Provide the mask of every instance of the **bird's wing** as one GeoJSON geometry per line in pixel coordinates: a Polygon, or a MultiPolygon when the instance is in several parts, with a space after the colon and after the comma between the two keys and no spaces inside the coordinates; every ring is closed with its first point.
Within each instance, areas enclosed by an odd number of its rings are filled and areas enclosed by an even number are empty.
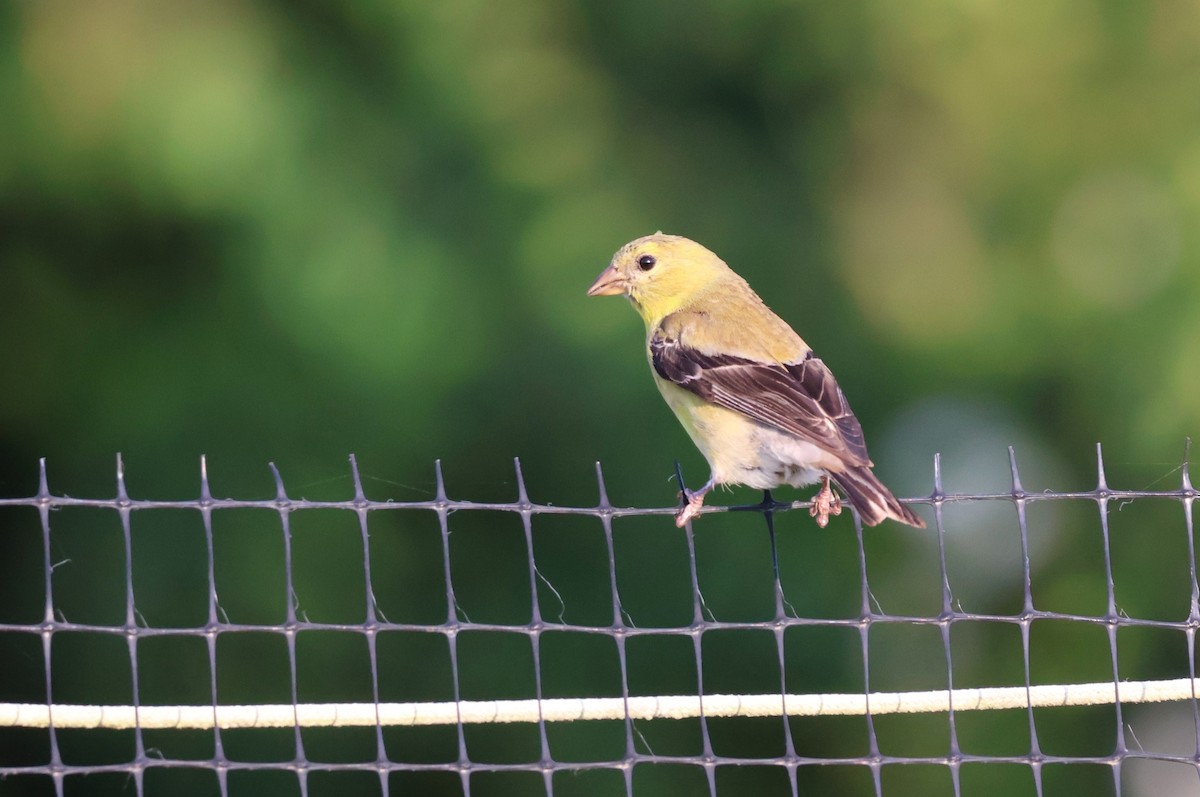
{"type": "Polygon", "coordinates": [[[870,465],[861,427],[830,370],[809,351],[800,362],[793,364],[763,363],[733,355],[703,353],[667,336],[660,330],[650,338],[651,363],[659,376],[709,401],[796,436],[840,457],[848,465],[870,465]]]}

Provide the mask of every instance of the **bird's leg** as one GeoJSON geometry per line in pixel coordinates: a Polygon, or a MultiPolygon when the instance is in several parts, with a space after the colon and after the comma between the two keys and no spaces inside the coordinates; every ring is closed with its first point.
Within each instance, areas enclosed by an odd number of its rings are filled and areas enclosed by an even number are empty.
{"type": "Polygon", "coordinates": [[[840,515],[842,508],[840,499],[830,487],[830,477],[826,474],[822,479],[822,486],[813,499],[808,513],[816,519],[816,523],[821,529],[826,526],[830,515],[840,515]]]}
{"type": "Polygon", "coordinates": [[[715,485],[715,478],[710,478],[699,490],[695,491],[690,490],[685,487],[681,488],[681,496],[686,502],[675,515],[675,523],[678,528],[683,528],[689,521],[698,516],[706,495],[715,485]]]}

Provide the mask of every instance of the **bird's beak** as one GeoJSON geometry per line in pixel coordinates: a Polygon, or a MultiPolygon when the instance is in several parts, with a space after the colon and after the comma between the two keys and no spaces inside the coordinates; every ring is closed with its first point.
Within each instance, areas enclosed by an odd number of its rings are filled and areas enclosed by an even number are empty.
{"type": "Polygon", "coordinates": [[[626,293],[629,286],[628,281],[624,278],[613,263],[602,272],[587,291],[587,296],[597,296],[618,295],[626,293]]]}

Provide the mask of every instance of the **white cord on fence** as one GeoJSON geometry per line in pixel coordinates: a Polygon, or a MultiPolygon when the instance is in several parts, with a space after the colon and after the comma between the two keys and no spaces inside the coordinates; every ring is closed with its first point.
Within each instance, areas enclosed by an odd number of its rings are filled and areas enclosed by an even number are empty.
{"type": "MultiPolygon", "coordinates": [[[[871,714],[930,713],[964,711],[1113,704],[1117,698],[1114,682],[963,689],[940,691],[860,694],[776,695],[647,696],[623,698],[573,698],[425,703],[357,703],[201,706],[105,706],[0,703],[0,727],[48,728],[52,715],[55,728],[152,729],[271,728],[294,727],[413,726],[519,722],[595,720],[652,719],[668,718],[781,716],[784,711],[790,716],[865,715],[869,709],[871,714]]],[[[1126,704],[1187,700],[1196,698],[1196,682],[1188,678],[1120,683],[1119,701],[1126,704]]]]}

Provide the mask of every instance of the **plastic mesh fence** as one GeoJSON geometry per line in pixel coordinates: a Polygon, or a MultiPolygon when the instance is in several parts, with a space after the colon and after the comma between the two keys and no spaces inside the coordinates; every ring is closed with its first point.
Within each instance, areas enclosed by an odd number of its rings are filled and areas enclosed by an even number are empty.
{"type": "Polygon", "coordinates": [[[921,532],[891,522],[868,530],[846,515],[818,531],[798,502],[709,508],[693,528],[674,529],[671,508],[631,509],[612,505],[598,465],[596,506],[568,507],[531,502],[518,462],[513,503],[451,500],[439,464],[434,499],[409,503],[369,499],[352,456],[353,497],[339,502],[291,498],[273,465],[276,496],[261,501],[215,498],[202,461],[199,498],[178,502],[130,497],[119,459],[115,498],[85,499],[52,494],[44,463],[36,496],[0,499],[0,543],[6,584],[0,586],[0,794],[540,794],[553,795],[762,794],[1200,794],[1200,707],[1195,698],[1195,637],[1200,626],[1191,483],[1185,459],[1178,490],[1123,490],[1109,487],[1098,447],[1096,487],[1080,492],[1027,492],[1010,450],[1011,489],[991,495],[946,494],[936,459],[930,496],[910,501],[931,523],[921,532]]]}

